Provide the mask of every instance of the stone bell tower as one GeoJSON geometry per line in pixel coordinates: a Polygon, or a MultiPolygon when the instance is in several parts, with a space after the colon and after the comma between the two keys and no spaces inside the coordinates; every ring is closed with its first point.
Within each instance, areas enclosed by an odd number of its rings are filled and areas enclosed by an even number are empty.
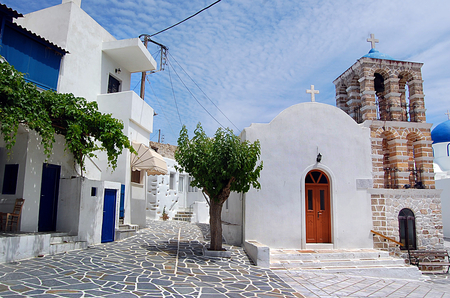
{"type": "Polygon", "coordinates": [[[374,188],[387,188],[391,189],[406,188],[434,188],[432,144],[430,129],[432,125],[426,122],[422,75],[421,71],[422,63],[399,61],[379,52],[375,47],[377,40],[371,37],[372,49],[334,81],[336,88],[336,106],[345,111],[358,123],[363,123],[371,129],[374,188]]]}
{"type": "MultiPolygon", "coordinates": [[[[336,89],[336,106],[351,116],[358,123],[371,129],[373,188],[368,190],[371,194],[374,229],[385,235],[409,244],[410,248],[438,248],[442,239],[442,221],[439,192],[434,189],[433,157],[431,133],[430,131],[432,124],[426,123],[423,83],[421,71],[422,63],[395,60],[395,59],[376,50],[374,45],[379,41],[372,35],[368,40],[371,44],[371,50],[337,78],[334,82],[336,89]],[[427,215],[433,223],[428,226],[424,221],[419,231],[410,232],[414,239],[405,240],[399,213],[409,208],[417,218],[427,215]],[[422,235],[421,228],[426,230],[422,235]]],[[[389,249],[396,246],[374,236],[374,247],[389,249]]],[[[397,246],[396,252],[400,252],[397,246]]]]}

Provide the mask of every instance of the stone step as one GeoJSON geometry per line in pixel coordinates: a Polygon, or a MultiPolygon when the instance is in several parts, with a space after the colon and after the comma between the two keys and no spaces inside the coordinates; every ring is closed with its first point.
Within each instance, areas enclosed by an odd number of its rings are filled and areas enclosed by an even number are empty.
{"type": "MultiPolygon", "coordinates": [[[[362,266],[354,268],[350,268],[346,267],[340,268],[337,267],[333,268],[309,268],[301,269],[301,272],[310,272],[330,274],[341,274],[349,276],[363,276],[385,278],[420,280],[427,279],[422,274],[420,270],[415,266],[404,265],[400,267],[396,266],[362,266]]],[[[275,273],[278,269],[273,269],[275,273]]]]}
{"type": "Polygon", "coordinates": [[[49,254],[52,255],[66,252],[74,250],[86,249],[88,245],[87,246],[87,242],[78,240],[78,236],[69,236],[68,234],[64,233],[55,233],[51,235],[50,241],[49,254]]]}
{"type": "Polygon", "coordinates": [[[129,237],[136,235],[136,230],[134,229],[120,229],[115,231],[115,239],[116,241],[125,239],[129,237]]]}
{"type": "Polygon", "coordinates": [[[404,259],[398,258],[390,257],[388,252],[371,249],[348,249],[332,250],[328,249],[306,250],[296,250],[272,249],[270,252],[270,268],[273,270],[285,270],[296,271],[296,270],[316,272],[318,269],[322,273],[328,273],[333,274],[340,273],[352,275],[363,275],[378,277],[390,277],[397,278],[416,279],[421,277],[421,273],[416,266],[410,266],[406,264],[404,259]]]}
{"type": "Polygon", "coordinates": [[[131,230],[138,231],[139,229],[139,225],[129,224],[120,224],[119,226],[119,230],[131,230]]]}
{"type": "Polygon", "coordinates": [[[271,261],[270,268],[285,268],[287,269],[298,268],[302,269],[319,268],[348,267],[349,268],[353,267],[366,266],[402,266],[406,265],[404,259],[382,258],[377,259],[342,259],[312,260],[293,260],[271,261]]]}
{"type": "Polygon", "coordinates": [[[175,214],[175,217],[184,218],[188,218],[192,217],[192,214],[175,214]]]}
{"type": "Polygon", "coordinates": [[[271,261],[284,260],[324,260],[331,259],[329,260],[344,259],[370,259],[385,258],[389,258],[389,253],[385,251],[381,251],[372,249],[332,250],[291,250],[271,249],[271,261]]]}

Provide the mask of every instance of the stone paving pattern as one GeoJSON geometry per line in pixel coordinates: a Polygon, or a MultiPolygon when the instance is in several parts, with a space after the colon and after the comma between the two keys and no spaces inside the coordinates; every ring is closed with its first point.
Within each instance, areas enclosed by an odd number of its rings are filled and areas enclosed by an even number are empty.
{"type": "Polygon", "coordinates": [[[87,249],[0,265],[0,297],[182,297],[302,297],[270,270],[253,266],[241,247],[225,246],[232,251],[231,259],[203,257],[204,235],[209,227],[180,222],[168,222],[151,221],[148,229],[140,230],[138,235],[121,241],[103,244],[87,249]]]}
{"type": "Polygon", "coordinates": [[[0,297],[199,297],[396,297],[450,297],[450,283],[447,275],[434,276],[426,282],[420,281],[386,279],[308,272],[264,269],[253,265],[241,247],[224,245],[232,254],[231,259],[203,257],[202,252],[207,242],[208,225],[193,224],[182,222],[168,222],[150,221],[147,229],[140,230],[136,236],[120,241],[97,245],[87,249],[0,265],[0,297]]]}
{"type": "Polygon", "coordinates": [[[306,297],[405,297],[415,298],[424,297],[430,298],[437,297],[450,297],[450,282],[446,278],[448,274],[436,276],[432,279],[424,278],[425,281],[415,281],[399,279],[366,277],[362,276],[352,276],[337,274],[314,273],[297,271],[289,271],[277,271],[277,274],[299,293],[306,297]]]}

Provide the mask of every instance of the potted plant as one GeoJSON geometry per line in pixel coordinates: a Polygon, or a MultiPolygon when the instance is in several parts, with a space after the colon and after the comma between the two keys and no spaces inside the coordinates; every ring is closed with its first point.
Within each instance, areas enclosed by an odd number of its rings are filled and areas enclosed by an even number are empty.
{"type": "Polygon", "coordinates": [[[169,217],[165,210],[165,206],[164,205],[162,216],[163,221],[165,221],[169,219],[169,217]]]}

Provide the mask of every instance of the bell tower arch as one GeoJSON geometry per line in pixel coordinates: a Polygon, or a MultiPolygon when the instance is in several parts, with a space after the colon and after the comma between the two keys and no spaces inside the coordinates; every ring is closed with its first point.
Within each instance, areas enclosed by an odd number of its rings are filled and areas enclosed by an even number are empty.
{"type": "Polygon", "coordinates": [[[337,78],[334,82],[336,89],[336,106],[343,110],[357,122],[370,127],[372,134],[372,151],[374,188],[435,188],[434,182],[432,144],[430,129],[432,125],[426,122],[422,75],[421,71],[422,63],[400,61],[382,53],[375,49],[375,43],[379,41],[372,36],[368,40],[371,44],[371,50],[337,78]],[[414,154],[411,156],[411,137],[409,132],[413,129],[418,130],[421,136],[420,140],[414,139],[414,154]],[[392,139],[391,134],[383,133],[393,130],[397,132],[396,137],[392,139]],[[389,183],[386,183],[386,177],[389,177],[389,183]]]}
{"type": "MultiPolygon", "coordinates": [[[[418,249],[441,249],[442,222],[440,204],[440,192],[435,187],[433,168],[433,155],[431,133],[430,131],[432,124],[426,122],[422,75],[421,70],[423,63],[401,61],[379,52],[374,46],[378,41],[373,35],[368,40],[371,44],[371,50],[333,81],[336,88],[336,106],[345,112],[359,124],[370,129],[373,186],[369,191],[371,199],[373,229],[384,236],[390,237],[418,249]],[[407,229],[405,225],[410,223],[409,218],[416,218],[417,230],[407,229]],[[426,213],[423,206],[428,206],[426,213]],[[404,212],[409,211],[412,215],[404,212]]],[[[378,236],[374,236],[374,248],[387,250],[400,256],[405,256],[404,251],[378,236]]]]}

